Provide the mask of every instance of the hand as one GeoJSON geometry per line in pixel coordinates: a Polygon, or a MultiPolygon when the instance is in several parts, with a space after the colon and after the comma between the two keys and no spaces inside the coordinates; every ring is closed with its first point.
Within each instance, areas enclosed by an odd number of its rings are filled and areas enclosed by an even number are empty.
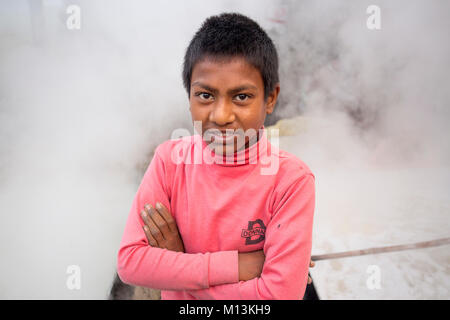
{"type": "Polygon", "coordinates": [[[141,215],[145,225],[143,226],[144,232],[147,238],[149,245],[153,247],[164,248],[173,251],[184,252],[184,245],[181,238],[175,221],[167,208],[162,204],[158,202],[156,205],[156,209],[148,204],[145,205],[141,215]]]}
{"type": "MultiPolygon", "coordinates": [[[[258,250],[251,252],[243,253],[239,253],[238,255],[239,277],[239,281],[246,281],[260,276],[262,272],[263,267],[265,260],[265,256],[263,250],[258,250]]],[[[316,265],[314,261],[310,260],[310,268],[312,268],[316,265]]],[[[308,275],[307,283],[310,284],[312,283],[312,278],[308,275]]]]}
{"type": "Polygon", "coordinates": [[[260,276],[261,275],[265,259],[265,256],[263,250],[259,250],[251,252],[239,253],[238,254],[239,279],[239,281],[246,281],[260,276]]]}
{"type": "MultiPolygon", "coordinates": [[[[310,261],[310,268],[313,268],[315,266],[315,262],[311,260],[310,261]]],[[[312,279],[309,275],[309,272],[308,274],[308,278],[307,283],[310,284],[312,283],[312,279]]]]}

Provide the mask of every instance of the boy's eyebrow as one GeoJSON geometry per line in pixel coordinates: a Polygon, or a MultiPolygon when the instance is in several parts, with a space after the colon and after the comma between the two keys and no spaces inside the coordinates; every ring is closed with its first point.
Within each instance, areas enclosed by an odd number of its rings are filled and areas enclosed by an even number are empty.
{"type": "Polygon", "coordinates": [[[242,85],[238,87],[230,89],[226,92],[229,94],[234,94],[239,92],[242,91],[246,90],[251,89],[257,90],[257,87],[253,85],[249,84],[245,84],[247,85],[242,85]]]}
{"type": "MultiPolygon", "coordinates": [[[[230,89],[226,92],[229,94],[233,94],[244,90],[250,89],[254,89],[257,90],[257,87],[253,85],[249,84],[244,84],[246,85],[242,85],[235,88],[230,89]]],[[[192,86],[196,85],[201,87],[206,90],[207,90],[217,94],[218,90],[209,86],[198,81],[196,81],[192,83],[192,86]]]]}
{"type": "Polygon", "coordinates": [[[209,86],[198,81],[196,81],[192,83],[191,86],[195,86],[195,85],[199,86],[204,89],[210,91],[217,94],[218,90],[210,87],[209,86]]]}

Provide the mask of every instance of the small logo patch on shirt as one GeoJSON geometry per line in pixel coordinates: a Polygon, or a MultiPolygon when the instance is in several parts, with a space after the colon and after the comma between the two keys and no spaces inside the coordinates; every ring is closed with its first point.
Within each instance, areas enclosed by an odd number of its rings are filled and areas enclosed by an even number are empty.
{"type": "Polygon", "coordinates": [[[249,221],[248,224],[248,228],[246,229],[242,229],[241,237],[246,238],[245,244],[247,245],[259,243],[265,239],[265,235],[266,227],[261,219],[257,219],[254,221],[249,221]]]}

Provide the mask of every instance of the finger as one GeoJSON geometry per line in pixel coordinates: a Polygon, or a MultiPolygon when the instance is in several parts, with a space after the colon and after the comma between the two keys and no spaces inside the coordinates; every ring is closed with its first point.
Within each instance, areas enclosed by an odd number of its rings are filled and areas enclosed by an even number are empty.
{"type": "Polygon", "coordinates": [[[315,262],[311,260],[310,263],[310,267],[312,267],[310,268],[315,267],[315,262]]]}
{"type": "Polygon", "coordinates": [[[147,212],[149,212],[149,215],[151,219],[162,233],[164,239],[168,239],[170,236],[170,230],[168,225],[164,218],[161,216],[159,212],[150,205],[146,205],[147,207],[147,212]]]}
{"type": "Polygon", "coordinates": [[[312,278],[308,276],[308,280],[307,283],[310,284],[312,283],[312,278]]]}
{"type": "Polygon", "coordinates": [[[156,208],[160,214],[164,219],[167,223],[171,231],[176,232],[174,231],[178,231],[178,229],[175,221],[173,217],[169,211],[162,203],[158,202],[156,204],[156,208]]]}
{"type": "Polygon", "coordinates": [[[157,242],[155,238],[152,235],[148,227],[149,226],[144,225],[143,227],[145,235],[146,235],[149,245],[153,247],[159,247],[157,242]]]}
{"type": "Polygon", "coordinates": [[[143,210],[141,213],[144,222],[149,229],[151,234],[156,241],[158,242],[158,247],[164,240],[164,239],[159,229],[150,217],[147,211],[143,210]]]}

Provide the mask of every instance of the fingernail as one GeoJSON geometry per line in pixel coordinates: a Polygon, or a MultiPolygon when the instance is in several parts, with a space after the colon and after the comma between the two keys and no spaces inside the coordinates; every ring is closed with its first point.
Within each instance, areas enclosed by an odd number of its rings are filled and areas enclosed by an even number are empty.
{"type": "Polygon", "coordinates": [[[160,209],[162,208],[162,206],[160,202],[157,202],[156,205],[157,208],[160,209]]]}

